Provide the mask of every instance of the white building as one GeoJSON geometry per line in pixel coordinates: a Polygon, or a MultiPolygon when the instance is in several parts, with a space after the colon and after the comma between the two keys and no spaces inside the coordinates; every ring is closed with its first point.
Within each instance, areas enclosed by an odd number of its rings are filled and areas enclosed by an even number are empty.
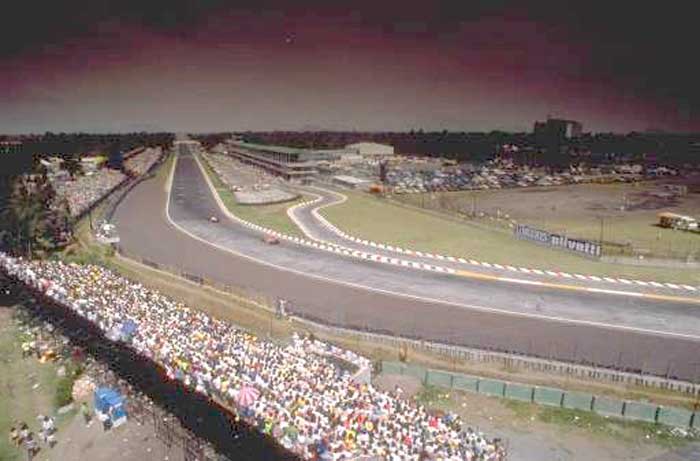
{"type": "Polygon", "coordinates": [[[60,172],[63,161],[60,157],[54,156],[47,159],[40,159],[40,163],[45,167],[48,173],[55,173],[60,172]]]}
{"type": "Polygon", "coordinates": [[[370,142],[361,142],[352,144],[346,146],[346,149],[350,149],[354,150],[359,154],[363,156],[389,156],[394,155],[394,148],[393,146],[370,142]]]}
{"type": "Polygon", "coordinates": [[[368,185],[371,181],[364,179],[346,175],[336,175],[338,176],[333,176],[333,180],[336,184],[347,187],[352,188],[359,188],[363,186],[368,185]]]}

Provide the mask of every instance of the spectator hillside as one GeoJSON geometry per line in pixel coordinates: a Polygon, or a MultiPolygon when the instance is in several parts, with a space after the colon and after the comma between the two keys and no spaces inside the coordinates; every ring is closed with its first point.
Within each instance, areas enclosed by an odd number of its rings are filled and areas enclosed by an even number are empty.
{"type": "MultiPolygon", "coordinates": [[[[66,181],[54,180],[53,185],[56,192],[56,197],[59,202],[65,197],[72,217],[79,217],[102,198],[127,179],[126,175],[119,170],[108,168],[101,168],[94,172],[79,176],[75,180],[66,181]]],[[[162,147],[144,149],[130,156],[124,162],[123,167],[128,174],[136,178],[144,174],[162,157],[162,147]]]]}
{"type": "Polygon", "coordinates": [[[123,166],[126,172],[134,176],[140,176],[146,173],[158,160],[162,154],[162,148],[157,147],[155,148],[148,148],[124,160],[123,166]]]}
{"type": "Polygon", "coordinates": [[[340,357],[361,367],[370,365],[367,359],[312,339],[295,336],[289,344],[284,346],[261,340],[255,336],[186,306],[100,267],[65,263],[58,261],[28,261],[0,254],[0,267],[9,275],[31,286],[95,324],[112,339],[126,342],[138,352],[162,365],[171,379],[177,379],[198,392],[225,402],[242,418],[278,440],[283,446],[307,459],[466,460],[484,460],[499,461],[506,457],[498,443],[473,430],[465,428],[457,415],[438,416],[394,393],[381,392],[369,384],[355,382],[349,372],[338,367],[328,355],[340,357]]]}
{"type": "Polygon", "coordinates": [[[87,210],[96,202],[111,191],[125,180],[126,176],[119,171],[105,168],[98,171],[90,175],[81,176],[74,180],[53,184],[58,198],[66,198],[71,216],[76,217],[81,215],[87,210]]]}

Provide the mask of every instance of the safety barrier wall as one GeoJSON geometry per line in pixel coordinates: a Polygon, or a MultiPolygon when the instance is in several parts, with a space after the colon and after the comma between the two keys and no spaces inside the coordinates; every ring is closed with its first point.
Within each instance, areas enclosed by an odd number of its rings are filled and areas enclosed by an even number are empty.
{"type": "Polygon", "coordinates": [[[163,152],[159,158],[150,166],[148,170],[141,175],[135,178],[129,178],[119,186],[123,189],[119,190],[114,190],[111,198],[109,199],[113,201],[107,205],[103,211],[101,219],[107,221],[111,221],[116,210],[128,194],[133,189],[144,180],[152,178],[159,167],[164,164],[170,154],[163,152]]]}
{"type": "Polygon", "coordinates": [[[397,374],[419,378],[423,384],[439,387],[476,393],[560,408],[593,412],[602,416],[654,423],[670,426],[700,429],[700,412],[694,412],[687,409],[662,406],[649,403],[623,400],[581,392],[567,391],[560,389],[523,384],[439,370],[425,368],[417,365],[398,362],[382,361],[381,366],[381,373],[397,374]]]}
{"type": "MultiPolygon", "coordinates": [[[[700,384],[659,376],[564,362],[555,360],[465,346],[437,343],[423,340],[371,331],[368,325],[361,328],[348,328],[316,318],[312,318],[297,311],[292,304],[287,310],[289,315],[298,323],[335,335],[349,337],[359,342],[366,341],[384,344],[393,348],[408,348],[440,355],[451,360],[492,364],[500,368],[548,373],[574,377],[579,379],[595,381],[604,381],[633,386],[663,389],[700,396],[700,384]]],[[[178,267],[166,265],[152,261],[130,252],[118,245],[116,249],[119,255],[153,268],[168,272],[200,285],[210,287],[250,301],[263,308],[273,311],[278,299],[252,288],[240,285],[224,284],[208,278],[189,273],[178,267]]]]}
{"type": "MultiPolygon", "coordinates": [[[[558,374],[586,380],[612,382],[632,386],[657,388],[700,396],[700,384],[678,379],[668,369],[665,377],[646,373],[642,370],[627,370],[615,367],[605,368],[583,363],[560,361],[553,357],[538,357],[510,351],[501,351],[491,348],[481,348],[479,344],[461,345],[431,342],[406,336],[398,336],[387,331],[378,332],[372,331],[369,325],[347,326],[339,315],[337,321],[315,318],[298,311],[291,306],[286,312],[298,323],[333,334],[352,338],[359,341],[379,342],[392,347],[415,349],[447,357],[455,361],[466,361],[492,364],[501,368],[558,374]]],[[[153,268],[166,271],[203,286],[209,286],[255,303],[259,306],[272,311],[278,300],[249,287],[221,283],[197,274],[189,273],[182,268],[164,265],[129,253],[117,244],[116,249],[121,256],[140,262],[153,268]]],[[[167,155],[161,158],[160,164],[164,163],[167,155]]],[[[158,167],[154,166],[152,172],[158,167]]]]}

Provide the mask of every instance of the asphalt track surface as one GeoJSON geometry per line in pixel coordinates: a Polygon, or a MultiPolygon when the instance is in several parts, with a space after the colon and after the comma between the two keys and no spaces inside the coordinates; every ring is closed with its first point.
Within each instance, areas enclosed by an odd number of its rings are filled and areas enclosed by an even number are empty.
{"type": "Polygon", "coordinates": [[[293,189],[297,191],[315,195],[319,201],[290,209],[290,213],[297,224],[309,238],[353,250],[369,252],[390,258],[398,258],[402,260],[445,267],[470,275],[483,275],[503,281],[516,279],[520,281],[541,282],[545,284],[582,288],[591,288],[621,295],[628,294],[647,294],[671,301],[685,301],[696,302],[700,307],[700,297],[692,293],[682,292],[663,286],[654,286],[647,283],[644,287],[630,281],[626,284],[612,284],[602,279],[596,280],[589,277],[580,278],[571,275],[567,278],[554,278],[541,270],[539,274],[531,270],[527,274],[521,270],[512,271],[501,265],[501,268],[470,264],[414,254],[408,254],[343,238],[331,230],[317,218],[318,211],[344,202],[346,197],[340,193],[328,188],[310,187],[306,189],[293,189]]]}
{"type": "Polygon", "coordinates": [[[167,193],[165,181],[161,179],[147,180],[135,188],[120,205],[114,217],[124,249],[155,262],[180,267],[183,271],[273,296],[290,299],[294,313],[332,324],[430,340],[619,368],[694,380],[700,372],[700,308],[697,304],[667,303],[646,299],[573,292],[525,285],[512,286],[355,260],[288,243],[273,247],[264,244],[259,234],[225,218],[218,207],[197,164],[190,155],[179,156],[173,179],[168,218],[166,213],[167,193]],[[221,217],[219,224],[208,222],[212,214],[221,217]]]}

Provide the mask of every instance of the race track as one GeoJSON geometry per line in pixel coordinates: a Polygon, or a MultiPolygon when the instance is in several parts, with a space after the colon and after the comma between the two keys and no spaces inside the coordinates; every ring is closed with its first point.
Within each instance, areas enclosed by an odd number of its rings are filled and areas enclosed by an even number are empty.
{"type": "Polygon", "coordinates": [[[285,242],[275,247],[264,245],[259,234],[225,218],[215,201],[194,158],[184,154],[178,160],[174,173],[168,215],[166,182],[161,179],[147,180],[135,188],[120,205],[114,217],[124,249],[158,263],[177,266],[186,272],[290,300],[296,313],[328,323],[444,342],[631,369],[692,380],[700,370],[700,305],[593,293],[582,293],[537,286],[512,285],[402,268],[353,259],[285,242]],[[219,224],[208,222],[212,214],[221,217],[219,224]]]}

